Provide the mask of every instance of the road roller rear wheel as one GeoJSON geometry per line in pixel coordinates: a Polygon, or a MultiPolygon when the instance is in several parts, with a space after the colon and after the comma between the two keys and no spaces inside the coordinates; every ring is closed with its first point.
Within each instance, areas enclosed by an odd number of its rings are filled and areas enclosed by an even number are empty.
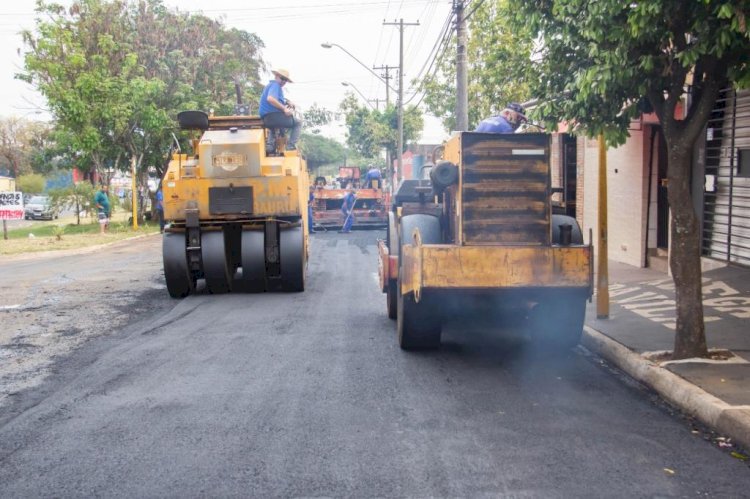
{"type": "MultiPolygon", "coordinates": [[[[388,213],[389,222],[387,230],[387,240],[389,255],[394,256],[399,255],[400,249],[398,234],[398,227],[395,214],[392,212],[388,213]]],[[[396,284],[396,280],[389,279],[386,289],[386,301],[388,317],[394,320],[397,318],[397,305],[396,284]]]]}
{"type": "Polygon", "coordinates": [[[542,349],[547,350],[566,351],[574,347],[579,343],[584,325],[587,296],[576,293],[565,296],[551,296],[538,303],[531,312],[530,317],[531,333],[533,341],[542,349]]]}
{"type": "MultiPolygon", "coordinates": [[[[414,292],[403,296],[401,283],[403,268],[402,251],[400,254],[398,282],[396,288],[397,314],[397,326],[399,345],[403,350],[414,350],[435,349],[439,347],[441,334],[442,322],[441,312],[432,296],[423,290],[419,304],[415,299],[414,292]]],[[[401,219],[400,244],[413,244],[413,231],[418,228],[423,244],[439,244],[442,240],[439,220],[434,216],[419,214],[405,216],[401,219]]]]}
{"type": "Polygon", "coordinates": [[[231,282],[232,278],[227,259],[227,255],[224,235],[223,231],[204,231],[201,236],[201,253],[204,273],[208,290],[212,293],[225,293],[231,291],[231,282]]]}
{"type": "Polygon", "coordinates": [[[388,317],[393,320],[397,319],[397,292],[396,290],[397,286],[396,282],[390,280],[387,284],[386,295],[386,300],[387,307],[388,317]]]}
{"type": "Polygon", "coordinates": [[[440,311],[432,307],[430,297],[423,294],[419,303],[416,302],[413,293],[405,295],[401,293],[401,277],[399,276],[397,288],[397,327],[399,346],[405,350],[427,350],[440,348],[441,328],[440,311]]]}
{"type": "Polygon", "coordinates": [[[280,249],[280,278],[282,291],[287,292],[300,292],[304,291],[305,285],[305,263],[304,234],[301,226],[288,228],[280,227],[279,243],[280,249]]]}
{"type": "Polygon", "coordinates": [[[195,281],[188,266],[186,248],[186,238],[184,233],[165,233],[163,239],[163,261],[165,278],[168,292],[172,298],[182,298],[195,290],[195,281]]]}
{"type": "Polygon", "coordinates": [[[263,292],[266,288],[266,271],[265,262],[264,231],[260,230],[245,230],[242,232],[241,251],[242,279],[247,290],[253,292],[263,292]]]}

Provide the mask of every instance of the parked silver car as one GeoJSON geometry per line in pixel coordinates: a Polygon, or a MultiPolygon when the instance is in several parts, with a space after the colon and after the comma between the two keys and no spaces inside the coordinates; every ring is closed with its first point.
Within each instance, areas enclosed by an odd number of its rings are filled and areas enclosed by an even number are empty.
{"type": "Polygon", "coordinates": [[[46,219],[50,220],[58,218],[58,214],[51,204],[50,198],[47,196],[33,196],[24,207],[24,211],[25,219],[28,220],[32,219],[35,220],[46,219]]]}

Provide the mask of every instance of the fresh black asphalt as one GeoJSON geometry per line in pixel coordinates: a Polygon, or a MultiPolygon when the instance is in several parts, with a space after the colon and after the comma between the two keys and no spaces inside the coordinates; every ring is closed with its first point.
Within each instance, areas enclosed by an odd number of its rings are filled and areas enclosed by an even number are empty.
{"type": "Polygon", "coordinates": [[[198,295],[179,301],[163,299],[163,309],[58,361],[58,375],[41,388],[23,394],[21,406],[0,409],[0,497],[157,497],[393,496],[492,497],[746,497],[750,486],[750,468],[690,430],[690,425],[655,401],[649,392],[617,376],[580,348],[558,358],[482,329],[468,331],[460,322],[448,328],[439,352],[407,353],[398,349],[394,322],[386,318],[385,297],[378,290],[375,240],[382,232],[364,231],[346,235],[331,233],[313,234],[306,293],[198,295]]]}

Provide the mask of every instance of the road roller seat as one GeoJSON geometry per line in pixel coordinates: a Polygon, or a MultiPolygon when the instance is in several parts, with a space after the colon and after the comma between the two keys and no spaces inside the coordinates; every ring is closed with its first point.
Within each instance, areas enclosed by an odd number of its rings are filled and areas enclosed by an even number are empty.
{"type": "Polygon", "coordinates": [[[266,148],[266,154],[279,154],[283,155],[283,151],[285,150],[287,141],[286,134],[287,128],[281,127],[272,127],[267,125],[263,119],[263,124],[266,148]]]}
{"type": "Polygon", "coordinates": [[[204,131],[209,128],[209,117],[204,111],[189,110],[191,111],[181,111],[177,116],[180,128],[184,130],[199,130],[204,131]]]}

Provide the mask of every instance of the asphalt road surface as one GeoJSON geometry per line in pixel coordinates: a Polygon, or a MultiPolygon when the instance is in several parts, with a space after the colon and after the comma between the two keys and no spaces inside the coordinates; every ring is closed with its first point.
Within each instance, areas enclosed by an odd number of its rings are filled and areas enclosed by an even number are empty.
{"type": "MultiPolygon", "coordinates": [[[[195,295],[181,301],[164,300],[162,309],[105,337],[97,338],[57,362],[55,373],[44,386],[25,392],[22,404],[0,412],[0,497],[71,496],[246,496],[654,497],[748,497],[750,468],[704,439],[688,420],[658,402],[650,392],[628,381],[580,348],[556,359],[523,343],[457,324],[445,332],[441,351],[417,354],[400,351],[376,281],[375,231],[349,234],[314,234],[306,293],[247,295],[195,295]]],[[[141,259],[156,262],[161,257],[150,242],[141,259]]],[[[127,267],[111,278],[125,278],[127,267]]]]}

